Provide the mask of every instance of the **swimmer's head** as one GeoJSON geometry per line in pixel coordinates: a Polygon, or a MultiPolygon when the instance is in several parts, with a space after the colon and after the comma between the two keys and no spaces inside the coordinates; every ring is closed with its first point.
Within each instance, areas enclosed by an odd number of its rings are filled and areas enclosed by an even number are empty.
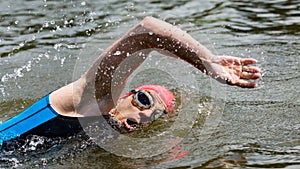
{"type": "Polygon", "coordinates": [[[122,97],[118,100],[117,104],[114,109],[109,112],[110,117],[109,122],[114,128],[120,130],[121,132],[132,131],[137,129],[154,121],[162,115],[168,113],[172,113],[175,105],[175,97],[167,88],[163,86],[150,84],[151,85],[144,85],[136,88],[127,93],[122,97]]]}

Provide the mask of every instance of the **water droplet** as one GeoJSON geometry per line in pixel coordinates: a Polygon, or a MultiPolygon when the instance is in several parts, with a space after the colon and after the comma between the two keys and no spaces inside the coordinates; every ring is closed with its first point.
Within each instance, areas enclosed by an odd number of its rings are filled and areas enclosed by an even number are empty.
{"type": "Polygon", "coordinates": [[[117,51],[113,54],[116,55],[121,55],[121,51],[117,51]]]}
{"type": "Polygon", "coordinates": [[[59,51],[59,50],[62,45],[60,42],[59,44],[55,44],[54,47],[55,50],[59,51]]]}
{"type": "Polygon", "coordinates": [[[157,37],[157,41],[160,41],[159,37],[158,39],[157,37]]]}
{"type": "Polygon", "coordinates": [[[24,69],[21,68],[17,68],[19,69],[15,69],[14,72],[17,78],[18,77],[23,77],[24,75],[22,71],[24,69]]]}
{"type": "Polygon", "coordinates": [[[135,35],[135,32],[132,32],[128,35],[132,36],[135,35]]]}
{"type": "Polygon", "coordinates": [[[47,28],[48,26],[49,28],[49,23],[46,21],[43,25],[43,27],[47,28]]]}
{"type": "Polygon", "coordinates": [[[149,32],[149,35],[152,36],[153,34],[153,32],[149,32]]]}
{"type": "Polygon", "coordinates": [[[61,58],[61,68],[63,66],[66,59],[66,57],[62,57],[64,58],[61,58]]]}
{"type": "Polygon", "coordinates": [[[84,1],[80,3],[82,4],[80,5],[85,6],[86,4],[86,2],[84,1]]]}
{"type": "Polygon", "coordinates": [[[186,46],[189,47],[189,43],[187,41],[186,46]]]}
{"type": "Polygon", "coordinates": [[[48,53],[46,53],[44,54],[45,58],[49,59],[50,57],[48,53]]]}

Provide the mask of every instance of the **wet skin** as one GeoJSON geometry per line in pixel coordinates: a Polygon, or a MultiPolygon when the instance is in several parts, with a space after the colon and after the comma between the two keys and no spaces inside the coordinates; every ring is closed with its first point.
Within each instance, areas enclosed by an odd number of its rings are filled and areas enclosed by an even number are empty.
{"type": "Polygon", "coordinates": [[[118,101],[116,107],[109,112],[110,120],[114,123],[110,123],[118,126],[115,126],[121,128],[125,128],[129,131],[132,131],[136,129],[142,125],[147,123],[151,123],[153,121],[152,116],[153,118],[153,113],[158,111],[165,112],[166,108],[166,106],[163,102],[159,95],[154,91],[146,91],[152,96],[154,103],[150,108],[145,108],[138,106],[138,105],[135,100],[134,95],[135,94],[131,94],[127,96],[121,97],[118,101]]]}

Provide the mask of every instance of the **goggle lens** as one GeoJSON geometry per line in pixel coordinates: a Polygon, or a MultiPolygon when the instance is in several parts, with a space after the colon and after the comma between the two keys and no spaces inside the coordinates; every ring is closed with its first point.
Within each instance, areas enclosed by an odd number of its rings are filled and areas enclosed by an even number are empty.
{"type": "Polygon", "coordinates": [[[138,92],[136,95],[138,101],[146,107],[147,107],[151,105],[150,101],[148,97],[145,93],[141,92],[138,92]]]}
{"type": "Polygon", "coordinates": [[[154,103],[153,104],[153,99],[151,95],[148,92],[144,91],[138,91],[132,90],[131,92],[135,93],[134,94],[134,99],[138,106],[145,109],[148,109],[152,107],[154,103]]]}

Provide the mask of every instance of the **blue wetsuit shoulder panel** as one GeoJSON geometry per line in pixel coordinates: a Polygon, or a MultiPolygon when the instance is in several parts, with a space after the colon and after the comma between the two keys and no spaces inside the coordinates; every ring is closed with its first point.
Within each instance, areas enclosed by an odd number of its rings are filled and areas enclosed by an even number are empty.
{"type": "Polygon", "coordinates": [[[69,136],[74,135],[83,131],[83,127],[93,124],[97,125],[99,122],[102,123],[100,116],[77,117],[73,117],[65,116],[61,115],[52,108],[49,101],[49,94],[44,97],[25,110],[21,113],[10,119],[1,124],[0,125],[0,147],[5,142],[16,139],[20,138],[24,138],[29,135],[35,135],[49,137],[65,137],[69,136]]]}
{"type": "Polygon", "coordinates": [[[58,116],[59,115],[50,105],[49,97],[50,95],[49,93],[48,95],[44,97],[38,101],[21,113],[16,116],[15,116],[1,124],[0,125],[0,146],[4,140],[5,141],[6,141],[17,137],[44,123],[58,116]]]}

